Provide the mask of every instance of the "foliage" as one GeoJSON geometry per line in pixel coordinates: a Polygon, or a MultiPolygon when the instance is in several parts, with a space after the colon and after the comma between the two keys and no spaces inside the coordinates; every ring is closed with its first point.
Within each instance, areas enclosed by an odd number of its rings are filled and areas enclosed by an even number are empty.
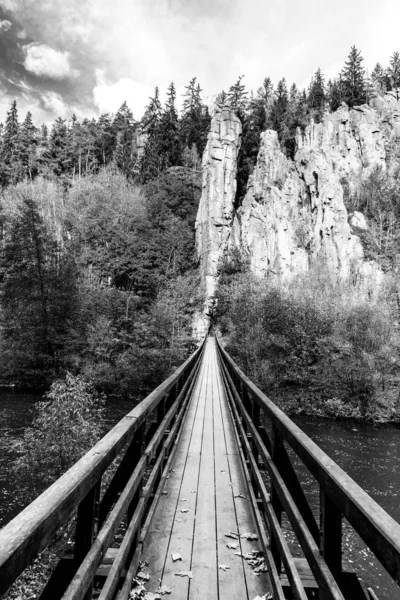
{"type": "Polygon", "coordinates": [[[20,456],[16,462],[16,468],[21,475],[28,476],[30,481],[41,481],[44,488],[59,477],[99,440],[103,431],[103,412],[104,398],[98,395],[92,384],[80,377],[67,373],[65,379],[53,382],[43,401],[37,403],[35,416],[32,425],[24,431],[24,435],[18,446],[20,456]]]}
{"type": "Polygon", "coordinates": [[[288,412],[371,419],[400,417],[395,391],[390,382],[400,365],[388,361],[388,356],[397,354],[397,344],[392,325],[392,306],[389,294],[369,297],[350,282],[336,282],[321,266],[284,286],[256,279],[247,274],[240,274],[223,284],[219,290],[215,318],[227,342],[227,349],[250,377],[277,403],[288,412]]]}

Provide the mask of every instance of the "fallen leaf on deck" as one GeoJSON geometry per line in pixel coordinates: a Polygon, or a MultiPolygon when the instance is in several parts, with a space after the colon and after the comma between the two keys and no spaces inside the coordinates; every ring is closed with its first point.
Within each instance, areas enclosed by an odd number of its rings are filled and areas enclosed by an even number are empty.
{"type": "Polygon", "coordinates": [[[227,471],[225,470],[221,470],[221,473],[225,473],[227,471]]]}
{"type": "Polygon", "coordinates": [[[176,572],[175,575],[178,576],[183,577],[187,577],[190,579],[194,578],[193,577],[193,575],[192,571],[187,571],[181,570],[183,571],[176,572]]]}
{"type": "Polygon", "coordinates": [[[235,539],[239,539],[239,535],[233,532],[229,532],[225,534],[225,536],[231,538],[235,539]]]}
{"type": "Polygon", "coordinates": [[[139,579],[147,581],[151,580],[150,579],[150,577],[148,573],[145,573],[141,571],[141,572],[138,573],[136,577],[139,579]]]}
{"type": "Polygon", "coordinates": [[[160,585],[159,590],[158,588],[157,593],[163,595],[167,594],[171,594],[172,591],[170,587],[166,585],[160,585]]]}
{"type": "Polygon", "coordinates": [[[238,547],[238,543],[228,543],[227,546],[230,549],[237,549],[238,547]]]}
{"type": "Polygon", "coordinates": [[[224,564],[220,564],[222,565],[219,565],[219,569],[225,571],[231,568],[230,567],[230,566],[224,564]]]}
{"type": "Polygon", "coordinates": [[[157,593],[150,592],[146,592],[145,597],[144,595],[144,600],[162,600],[161,596],[157,593]]]}
{"type": "Polygon", "coordinates": [[[240,493],[234,496],[236,498],[241,498],[246,499],[246,496],[244,494],[240,493]]]}
{"type": "Polygon", "coordinates": [[[167,495],[168,492],[165,490],[162,492],[162,495],[167,495]]]}
{"type": "Polygon", "coordinates": [[[187,502],[187,499],[185,498],[181,498],[180,501],[183,502],[187,502]]]}
{"type": "Polygon", "coordinates": [[[257,540],[258,538],[258,537],[255,533],[247,532],[248,533],[244,533],[239,536],[243,539],[246,539],[251,541],[253,540],[257,540]]]}
{"type": "Polygon", "coordinates": [[[189,512],[189,509],[185,508],[180,508],[180,512],[182,513],[186,513],[189,512]]]}
{"type": "Polygon", "coordinates": [[[180,522],[183,520],[179,518],[176,518],[175,520],[176,522],[180,522]]]}
{"type": "Polygon", "coordinates": [[[268,593],[266,593],[266,594],[261,597],[262,596],[258,596],[253,599],[255,600],[273,600],[273,598],[272,594],[268,593]]]}
{"type": "Polygon", "coordinates": [[[239,556],[241,557],[245,556],[240,552],[235,552],[234,554],[239,556]]]}
{"type": "Polygon", "coordinates": [[[172,556],[173,563],[174,562],[180,560],[182,560],[182,558],[180,554],[178,553],[174,553],[173,551],[172,556]]]}

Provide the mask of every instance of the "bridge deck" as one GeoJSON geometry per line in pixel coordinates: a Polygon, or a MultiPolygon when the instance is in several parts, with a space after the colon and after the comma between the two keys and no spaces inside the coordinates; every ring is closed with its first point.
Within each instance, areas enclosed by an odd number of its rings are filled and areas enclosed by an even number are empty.
{"type": "Polygon", "coordinates": [[[149,531],[148,542],[144,549],[143,556],[148,562],[149,582],[146,586],[147,590],[156,592],[161,582],[172,589],[171,598],[197,600],[212,599],[251,600],[270,591],[268,573],[255,574],[252,566],[239,554],[262,549],[258,539],[253,541],[239,537],[244,534],[257,532],[245,477],[240,459],[239,450],[218,364],[215,342],[212,338],[208,340],[196,385],[193,392],[174,463],[149,531]],[[192,571],[193,578],[176,576],[178,571],[192,571]],[[182,560],[173,561],[171,553],[180,553],[182,560]],[[227,537],[228,532],[238,533],[238,539],[227,537]],[[237,548],[229,548],[228,544],[237,544],[237,548]]]}

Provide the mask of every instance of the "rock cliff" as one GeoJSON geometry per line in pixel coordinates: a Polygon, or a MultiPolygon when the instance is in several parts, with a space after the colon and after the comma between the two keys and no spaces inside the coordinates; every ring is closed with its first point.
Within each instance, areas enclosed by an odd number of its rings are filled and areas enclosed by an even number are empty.
{"type": "Polygon", "coordinates": [[[238,153],[240,148],[242,128],[240,120],[233,113],[227,109],[216,106],[202,163],[202,193],[196,221],[196,243],[198,255],[200,259],[201,276],[206,285],[207,297],[212,297],[214,293],[217,277],[218,264],[225,251],[229,246],[233,222],[236,190],[236,178],[238,153]]]}
{"type": "Polygon", "coordinates": [[[237,155],[240,147],[241,127],[239,119],[228,109],[216,108],[203,160],[203,187],[196,225],[197,246],[203,280],[206,284],[208,299],[213,296],[218,278],[218,264],[226,252],[235,246],[249,257],[251,271],[260,276],[287,278],[308,270],[313,263],[320,261],[333,273],[340,277],[352,276],[362,282],[364,286],[375,287],[380,278],[380,271],[376,264],[364,260],[363,249],[359,238],[353,234],[344,202],[342,183],[344,179],[353,190],[363,177],[376,167],[388,168],[391,146],[400,140],[400,103],[389,93],[385,98],[375,99],[370,107],[366,105],[349,110],[344,104],[335,113],[326,113],[320,123],[311,122],[304,132],[298,131],[296,138],[296,151],[294,160],[287,159],[281,150],[276,131],[269,130],[262,133],[257,163],[249,180],[246,194],[240,207],[235,207],[237,155]]]}

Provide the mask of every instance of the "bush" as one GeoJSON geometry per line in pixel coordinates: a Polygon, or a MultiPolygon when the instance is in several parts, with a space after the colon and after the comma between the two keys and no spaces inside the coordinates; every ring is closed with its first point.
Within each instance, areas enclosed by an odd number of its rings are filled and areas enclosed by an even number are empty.
{"type": "Polygon", "coordinates": [[[37,404],[35,417],[31,426],[25,430],[23,438],[18,444],[17,449],[20,455],[16,462],[16,468],[22,475],[26,475],[30,483],[42,481],[42,487],[46,487],[59,477],[99,440],[104,430],[103,415],[103,410],[105,399],[94,390],[93,385],[82,378],[68,373],[65,379],[54,382],[49,390],[45,395],[45,399],[37,404]]]}
{"type": "Polygon", "coordinates": [[[369,298],[349,281],[338,282],[327,270],[316,266],[312,271],[285,284],[257,279],[249,275],[239,274],[220,288],[216,314],[216,320],[227,342],[227,349],[244,370],[273,400],[290,413],[382,420],[385,411],[388,418],[394,418],[398,411],[393,391],[398,382],[399,366],[387,357],[397,355],[396,329],[393,325],[393,308],[390,304],[385,289],[369,298]]]}

